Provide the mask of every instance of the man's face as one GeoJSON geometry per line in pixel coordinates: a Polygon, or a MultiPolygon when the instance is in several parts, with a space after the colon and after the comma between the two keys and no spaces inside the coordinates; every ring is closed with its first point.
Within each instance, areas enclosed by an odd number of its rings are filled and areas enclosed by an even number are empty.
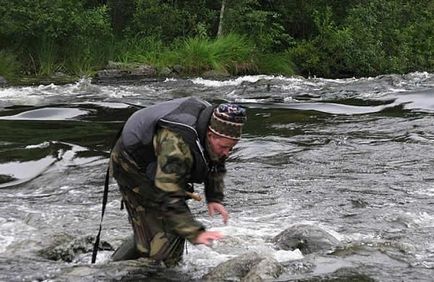
{"type": "Polygon", "coordinates": [[[238,142],[238,140],[222,137],[210,131],[209,130],[207,134],[210,147],[210,148],[215,155],[220,159],[226,159],[229,155],[233,148],[238,142]]]}

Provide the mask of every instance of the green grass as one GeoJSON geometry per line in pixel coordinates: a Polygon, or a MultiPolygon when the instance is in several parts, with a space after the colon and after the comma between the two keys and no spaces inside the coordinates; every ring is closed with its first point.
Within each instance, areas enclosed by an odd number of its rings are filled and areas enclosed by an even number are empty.
{"type": "MultiPolygon", "coordinates": [[[[147,64],[160,69],[179,65],[183,67],[183,75],[200,75],[206,71],[213,70],[231,75],[262,74],[290,75],[294,74],[290,58],[286,53],[274,54],[259,54],[254,43],[243,36],[235,34],[230,34],[217,39],[210,39],[202,37],[197,37],[177,40],[169,45],[164,44],[158,37],[139,37],[105,42],[89,39],[80,42],[72,41],[62,46],[43,39],[36,44],[32,58],[34,73],[37,77],[51,77],[55,72],[60,71],[73,76],[91,75],[97,70],[105,67],[109,61],[124,63],[119,66],[127,68],[132,67],[138,64],[147,64]]],[[[0,55],[0,75],[7,77],[15,75],[21,67],[17,64],[13,54],[2,51],[0,55]]]]}
{"type": "Polygon", "coordinates": [[[20,65],[16,58],[16,56],[11,52],[9,52],[5,50],[0,50],[0,76],[2,76],[9,80],[15,79],[17,75],[20,68],[20,65]]]}
{"type": "Polygon", "coordinates": [[[55,44],[54,42],[48,39],[43,38],[40,42],[36,49],[36,57],[38,65],[39,66],[36,75],[41,76],[49,76],[53,74],[57,71],[62,67],[57,60],[59,48],[55,44]]]}
{"type": "Polygon", "coordinates": [[[255,48],[254,44],[242,36],[231,34],[215,40],[197,37],[176,41],[169,46],[164,45],[160,40],[154,37],[136,38],[122,41],[117,44],[114,60],[127,64],[138,63],[148,64],[159,68],[177,65],[183,66],[187,74],[199,74],[204,71],[211,70],[215,70],[230,73],[234,75],[242,73],[258,72],[257,66],[253,62],[253,56],[255,48]]]}
{"type": "Polygon", "coordinates": [[[256,57],[256,64],[261,71],[262,74],[277,75],[291,76],[295,74],[293,64],[288,53],[279,53],[275,54],[266,54],[260,55],[256,57]]]}
{"type": "Polygon", "coordinates": [[[235,75],[239,73],[247,73],[256,70],[256,66],[252,62],[252,58],[255,48],[254,44],[246,39],[245,37],[234,34],[229,34],[229,35],[213,40],[198,38],[190,38],[184,41],[184,43],[175,51],[178,55],[179,63],[193,73],[197,73],[206,70],[215,70],[227,72],[235,75]]]}

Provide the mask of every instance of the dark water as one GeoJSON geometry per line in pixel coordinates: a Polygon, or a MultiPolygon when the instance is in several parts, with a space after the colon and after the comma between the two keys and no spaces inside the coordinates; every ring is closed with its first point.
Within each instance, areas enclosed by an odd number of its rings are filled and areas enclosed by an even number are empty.
{"type": "MultiPolygon", "coordinates": [[[[294,274],[288,271],[278,278],[282,281],[330,272],[342,267],[353,267],[379,281],[431,281],[434,267],[434,183],[434,74],[413,73],[404,76],[392,75],[373,78],[337,80],[290,78],[261,76],[222,81],[211,81],[202,79],[137,82],[129,84],[94,85],[85,79],[73,85],[6,88],[0,89],[0,281],[79,281],[144,279],[167,280],[183,280],[198,279],[219,263],[249,251],[270,255],[282,263],[306,259],[299,251],[276,251],[269,240],[284,229],[295,224],[304,223],[321,227],[339,240],[346,248],[346,254],[318,255],[309,259],[315,266],[307,273],[294,274]],[[193,94],[214,103],[225,101],[242,103],[247,109],[249,117],[244,136],[228,163],[227,190],[227,206],[232,218],[226,227],[219,218],[208,218],[204,203],[191,203],[192,210],[205,225],[226,235],[225,239],[214,244],[212,248],[190,245],[182,266],[169,270],[144,270],[140,262],[114,263],[110,261],[111,251],[101,251],[96,265],[91,267],[89,251],[74,256],[71,262],[50,260],[41,256],[40,251],[64,236],[74,239],[95,235],[98,227],[104,177],[110,145],[122,123],[137,108],[133,105],[148,106],[158,102],[193,94]]],[[[119,211],[120,201],[116,185],[112,183],[102,239],[117,247],[130,232],[125,211],[119,211]]]]}

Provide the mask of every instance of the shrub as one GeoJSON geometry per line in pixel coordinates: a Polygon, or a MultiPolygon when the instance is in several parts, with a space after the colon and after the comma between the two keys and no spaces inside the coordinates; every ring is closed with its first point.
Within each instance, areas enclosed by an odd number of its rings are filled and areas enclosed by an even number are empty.
{"type": "Polygon", "coordinates": [[[0,50],[0,76],[2,76],[9,80],[13,80],[17,76],[20,66],[17,60],[15,55],[11,52],[4,50],[0,50]]]}

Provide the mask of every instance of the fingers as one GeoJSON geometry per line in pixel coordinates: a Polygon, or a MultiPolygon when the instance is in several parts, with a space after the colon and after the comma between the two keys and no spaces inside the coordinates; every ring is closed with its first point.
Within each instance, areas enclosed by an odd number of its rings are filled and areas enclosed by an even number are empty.
{"type": "Polygon", "coordinates": [[[194,242],[196,244],[204,244],[208,246],[212,245],[212,242],[215,240],[219,240],[219,239],[223,238],[223,236],[220,232],[214,231],[205,231],[198,235],[194,242]]]}
{"type": "Polygon", "coordinates": [[[225,208],[223,208],[219,211],[222,216],[224,224],[226,225],[228,221],[229,215],[225,208]]]}
{"type": "Polygon", "coordinates": [[[229,215],[227,211],[223,205],[219,203],[209,203],[208,206],[208,211],[210,216],[212,217],[216,212],[221,214],[223,219],[224,224],[227,224],[229,217],[229,215]]]}
{"type": "Polygon", "coordinates": [[[212,205],[210,205],[212,204],[208,205],[208,212],[210,217],[212,217],[214,214],[214,209],[212,205]]]}

